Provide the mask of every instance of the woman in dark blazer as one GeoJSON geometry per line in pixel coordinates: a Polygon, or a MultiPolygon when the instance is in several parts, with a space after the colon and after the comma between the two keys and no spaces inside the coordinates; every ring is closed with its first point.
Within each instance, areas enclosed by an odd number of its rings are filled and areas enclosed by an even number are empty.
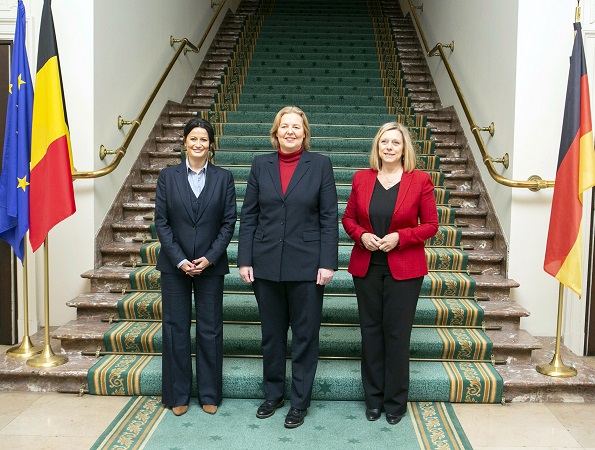
{"type": "Polygon", "coordinates": [[[344,229],[355,242],[347,271],[352,274],[358,302],[362,340],[362,378],[365,395],[367,420],[377,420],[384,409],[389,424],[397,424],[406,412],[409,383],[409,354],[410,338],[416,307],[424,276],[428,273],[423,242],[436,234],[438,227],[437,211],[434,196],[434,187],[427,173],[415,169],[416,159],[408,129],[399,123],[387,123],[380,128],[373,142],[370,158],[370,168],[355,172],[350,196],[342,221],[344,229]]]}
{"type": "Polygon", "coordinates": [[[218,167],[208,161],[214,142],[214,132],[209,122],[199,118],[193,118],[184,127],[185,161],[178,165],[163,169],[158,177],[155,206],[155,225],[161,247],[156,268],[161,272],[163,341],[162,372],[162,403],[171,407],[175,415],[182,415],[187,411],[192,387],[192,369],[190,328],[193,296],[196,313],[196,372],[199,403],[205,412],[214,414],[222,399],[222,363],[223,343],[222,306],[224,275],[230,272],[226,250],[233,234],[236,220],[236,200],[234,182],[231,172],[218,167]]]}
{"type": "Polygon", "coordinates": [[[292,330],[292,372],[291,407],[285,419],[285,427],[294,428],[302,425],[310,403],[313,383],[318,361],[319,331],[321,321],[324,286],[331,280],[338,265],[338,211],[337,194],[331,162],[328,157],[309,152],[310,128],[305,114],[298,107],[285,107],[277,113],[270,133],[272,145],[278,152],[255,157],[252,164],[240,218],[238,262],[240,276],[246,282],[251,282],[257,299],[262,326],[263,376],[265,400],[256,413],[258,418],[268,418],[284,403],[287,337],[289,324],[292,330]]]}

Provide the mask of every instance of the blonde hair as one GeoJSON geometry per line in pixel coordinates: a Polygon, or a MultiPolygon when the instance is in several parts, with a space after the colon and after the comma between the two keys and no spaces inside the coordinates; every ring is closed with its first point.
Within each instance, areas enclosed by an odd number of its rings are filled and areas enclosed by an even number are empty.
{"type": "Polygon", "coordinates": [[[294,113],[300,115],[303,121],[304,137],[302,146],[306,150],[310,150],[310,139],[311,135],[310,130],[310,126],[307,118],[305,114],[299,107],[295,106],[286,106],[279,111],[276,115],[274,120],[273,125],[270,131],[270,140],[273,148],[278,149],[280,144],[276,135],[278,130],[280,126],[282,117],[286,114],[294,113]]]}
{"type": "Polygon", "coordinates": [[[416,157],[411,138],[407,127],[402,124],[395,122],[390,122],[381,126],[376,135],[373,141],[372,148],[370,155],[370,167],[378,172],[382,167],[382,161],[379,155],[379,144],[381,136],[388,131],[397,130],[402,134],[403,140],[403,150],[402,163],[404,172],[410,173],[415,169],[416,163],[416,157]]]}

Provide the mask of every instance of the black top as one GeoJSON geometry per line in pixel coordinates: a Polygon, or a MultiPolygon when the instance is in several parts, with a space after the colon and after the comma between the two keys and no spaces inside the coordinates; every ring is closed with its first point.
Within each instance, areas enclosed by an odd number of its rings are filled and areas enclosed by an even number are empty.
{"type": "MultiPolygon", "coordinates": [[[[399,190],[400,182],[386,190],[377,178],[370,202],[369,211],[370,220],[374,234],[381,238],[388,234],[399,190]]],[[[387,254],[380,250],[372,251],[371,264],[378,264],[387,265],[387,254]]]]}

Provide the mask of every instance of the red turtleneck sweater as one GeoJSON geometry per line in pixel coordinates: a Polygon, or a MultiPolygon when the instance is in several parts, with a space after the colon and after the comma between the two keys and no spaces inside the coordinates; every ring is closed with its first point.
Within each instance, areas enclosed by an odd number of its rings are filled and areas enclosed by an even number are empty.
{"type": "Polygon", "coordinates": [[[280,176],[283,195],[285,193],[303,151],[303,147],[297,151],[289,154],[281,152],[280,148],[278,151],[278,157],[280,172],[280,176]]]}

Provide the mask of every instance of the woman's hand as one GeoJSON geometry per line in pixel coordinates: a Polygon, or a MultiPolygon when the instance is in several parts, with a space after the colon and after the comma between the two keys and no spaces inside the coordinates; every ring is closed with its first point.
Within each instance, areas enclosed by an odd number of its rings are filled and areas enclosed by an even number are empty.
{"type": "Polygon", "coordinates": [[[199,258],[192,261],[194,265],[194,269],[192,271],[194,275],[200,275],[207,267],[211,265],[211,264],[204,256],[199,258]]]}
{"type": "Polygon", "coordinates": [[[194,270],[195,270],[195,266],[192,262],[188,261],[185,261],[180,267],[180,268],[185,274],[190,276],[192,277],[195,275],[194,270]]]}
{"type": "Polygon", "coordinates": [[[361,242],[364,247],[365,248],[370,251],[375,251],[379,249],[380,242],[381,240],[379,237],[372,233],[367,232],[362,234],[360,238],[361,242]]]}
{"type": "Polygon", "coordinates": [[[317,282],[315,282],[319,285],[325,285],[331,281],[334,275],[334,271],[331,269],[319,268],[318,271],[317,278],[317,282]]]}
{"type": "Polygon", "coordinates": [[[250,283],[254,281],[253,271],[253,267],[251,266],[240,266],[239,269],[239,274],[241,278],[244,282],[250,283]]]}
{"type": "Polygon", "coordinates": [[[398,246],[399,242],[399,235],[397,231],[392,233],[388,234],[378,241],[378,249],[384,252],[388,252],[392,250],[398,246]]]}

